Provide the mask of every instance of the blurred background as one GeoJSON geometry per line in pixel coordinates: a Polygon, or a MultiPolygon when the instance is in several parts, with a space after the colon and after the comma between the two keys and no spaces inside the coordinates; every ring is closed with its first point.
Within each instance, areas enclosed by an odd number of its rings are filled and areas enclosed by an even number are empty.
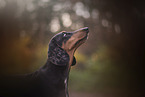
{"type": "Polygon", "coordinates": [[[63,30],[68,31],[73,31],[78,29],[82,27],[89,27],[90,33],[89,38],[85,44],[84,44],[76,51],[75,56],[77,60],[77,64],[72,67],[70,74],[69,87],[70,97],[145,97],[145,72],[144,68],[145,62],[145,1],[133,0],[132,1],[128,0],[0,0],[0,74],[18,74],[29,73],[34,71],[45,64],[47,57],[48,44],[51,37],[55,34],[63,30]]]}

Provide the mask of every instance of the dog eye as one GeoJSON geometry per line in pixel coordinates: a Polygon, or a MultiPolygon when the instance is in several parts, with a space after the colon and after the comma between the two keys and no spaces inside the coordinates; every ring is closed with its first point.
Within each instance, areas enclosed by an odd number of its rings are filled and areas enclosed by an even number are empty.
{"type": "Polygon", "coordinates": [[[63,36],[65,37],[66,36],[65,32],[63,36]]]}

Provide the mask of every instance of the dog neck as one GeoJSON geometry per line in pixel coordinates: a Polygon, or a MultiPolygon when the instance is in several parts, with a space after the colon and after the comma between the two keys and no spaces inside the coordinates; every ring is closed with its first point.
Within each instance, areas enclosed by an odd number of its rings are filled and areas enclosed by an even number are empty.
{"type": "Polygon", "coordinates": [[[66,49],[67,54],[68,52],[69,58],[69,62],[67,70],[67,75],[65,80],[64,81],[65,87],[65,91],[66,97],[69,97],[68,88],[68,82],[70,69],[73,61],[74,51],[76,50],[68,51],[66,49]]]}
{"type": "Polygon", "coordinates": [[[68,53],[69,57],[69,66],[68,68],[69,70],[71,66],[73,61],[74,53],[75,50],[70,50],[72,51],[65,51],[68,53]]]}

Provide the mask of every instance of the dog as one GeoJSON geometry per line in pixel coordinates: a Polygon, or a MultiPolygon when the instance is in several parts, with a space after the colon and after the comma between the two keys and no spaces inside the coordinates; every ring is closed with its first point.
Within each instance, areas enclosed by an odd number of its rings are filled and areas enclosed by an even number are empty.
{"type": "Polygon", "coordinates": [[[1,77],[0,80],[0,97],[69,97],[68,90],[68,82],[70,67],[76,64],[76,60],[74,56],[74,54],[76,50],[79,46],[85,42],[88,36],[89,31],[88,27],[86,27],[72,32],[69,32],[63,31],[57,34],[53,37],[52,38],[49,43],[48,56],[46,64],[36,71],[30,74],[22,75],[24,76],[6,77],[1,77]]]}

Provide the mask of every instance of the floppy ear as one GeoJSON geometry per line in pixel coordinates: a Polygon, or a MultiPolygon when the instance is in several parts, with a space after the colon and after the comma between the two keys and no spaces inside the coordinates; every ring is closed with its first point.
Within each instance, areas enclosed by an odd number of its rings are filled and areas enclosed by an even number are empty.
{"type": "Polygon", "coordinates": [[[73,55],[73,61],[71,66],[74,66],[76,63],[76,59],[73,55]]]}
{"type": "Polygon", "coordinates": [[[69,56],[65,50],[60,47],[54,42],[52,43],[50,43],[49,48],[48,55],[48,59],[53,63],[56,65],[60,66],[64,66],[68,64],[69,64],[69,56]]]}

